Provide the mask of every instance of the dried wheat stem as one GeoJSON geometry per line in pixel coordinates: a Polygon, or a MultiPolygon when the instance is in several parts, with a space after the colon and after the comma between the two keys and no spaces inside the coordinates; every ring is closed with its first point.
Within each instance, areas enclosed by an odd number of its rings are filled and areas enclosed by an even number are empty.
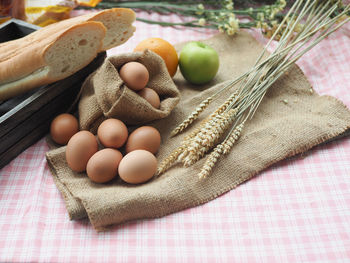
{"type": "Polygon", "coordinates": [[[199,175],[198,175],[200,179],[207,178],[205,177],[209,176],[212,170],[221,156],[221,155],[226,154],[229,152],[234,144],[238,139],[240,135],[245,122],[244,120],[243,122],[234,128],[223,142],[216,146],[212,152],[209,155],[200,171],[199,175]]]}
{"type": "MultiPolygon", "coordinates": [[[[197,119],[200,113],[204,111],[213,99],[213,97],[212,96],[200,103],[200,104],[185,120],[172,131],[170,136],[172,137],[180,133],[184,130],[197,119]]],[[[237,99],[238,95],[238,91],[236,91],[229,97],[230,98],[223,103],[214,113],[221,113],[225,111],[229,105],[237,99]]]]}
{"type": "Polygon", "coordinates": [[[157,170],[157,175],[160,175],[170,168],[176,161],[180,159],[183,154],[186,154],[187,150],[187,147],[189,143],[200,131],[200,127],[196,127],[190,134],[186,136],[180,146],[171,152],[168,157],[165,158],[160,164],[157,170]]]}
{"type": "Polygon", "coordinates": [[[200,104],[185,120],[172,131],[170,136],[172,137],[180,133],[184,130],[197,119],[200,113],[204,111],[213,99],[212,95],[211,97],[209,97],[200,103],[200,104]]]}
{"type": "Polygon", "coordinates": [[[193,140],[197,140],[198,142],[198,138],[202,138],[203,137],[202,134],[199,134],[204,127],[206,127],[212,118],[212,116],[209,116],[209,117],[202,121],[199,125],[199,126],[194,129],[190,134],[185,137],[181,145],[183,145],[185,149],[183,151],[178,157],[178,161],[180,161],[184,160],[189,153],[189,148],[190,144],[194,142],[193,140]]]}
{"type": "Polygon", "coordinates": [[[213,168],[217,162],[219,158],[223,153],[223,144],[219,144],[219,145],[215,147],[215,148],[210,154],[206,160],[198,176],[199,176],[200,179],[202,179],[208,176],[211,172],[213,168]]]}
{"type": "Polygon", "coordinates": [[[240,136],[245,123],[245,121],[243,121],[243,122],[234,128],[234,129],[223,142],[223,154],[228,154],[236,141],[238,140],[240,136]]]}
{"type": "Polygon", "coordinates": [[[182,158],[180,157],[187,154],[187,148],[189,143],[200,131],[201,125],[200,127],[196,127],[191,133],[186,136],[180,146],[174,150],[162,161],[158,167],[157,171],[157,175],[161,175],[162,174],[171,167],[174,163],[180,159],[182,158]]]}
{"type": "Polygon", "coordinates": [[[237,109],[232,109],[221,113],[223,114],[218,114],[209,121],[206,124],[196,136],[192,140],[188,146],[188,154],[183,158],[181,160],[185,166],[190,166],[196,162],[202,157],[215,145],[222,135],[228,128],[232,123],[237,113],[237,109]]]}
{"type": "Polygon", "coordinates": [[[239,91],[237,89],[221,106],[217,108],[213,114],[214,115],[218,114],[222,114],[229,106],[233,104],[239,99],[238,94],[239,91]]]}
{"type": "Polygon", "coordinates": [[[198,129],[185,138],[181,145],[171,158],[166,159],[168,163],[179,161],[188,166],[193,164],[206,154],[209,150],[213,149],[199,174],[201,178],[208,176],[222,154],[229,153],[234,144],[239,138],[244,125],[245,121],[253,117],[268,89],[284,72],[304,54],[333,32],[349,21],[350,17],[342,21],[338,21],[342,17],[350,11],[350,5],[347,5],[339,14],[333,14],[338,6],[338,1],[327,1],[297,0],[292,7],[274,34],[274,36],[281,35],[278,46],[273,53],[261,62],[266,51],[266,47],[260,56],[252,69],[234,81],[229,83],[206,100],[204,100],[194,112],[174,131],[173,135],[182,131],[191,124],[208,105],[213,100],[219,96],[222,92],[232,87],[237,82],[242,81],[241,85],[238,89],[237,97],[233,94],[215,111],[204,121],[201,124],[198,129]],[[225,139],[218,145],[214,148],[222,136],[230,126],[232,126],[225,139]],[[300,22],[304,22],[304,26],[295,34],[295,30],[299,25],[300,22]],[[232,109],[236,109],[233,115],[232,109]]]}
{"type": "Polygon", "coordinates": [[[170,153],[170,155],[161,162],[157,169],[156,175],[158,176],[162,174],[172,166],[176,161],[179,155],[183,152],[184,148],[183,146],[180,146],[170,153]]]}
{"type": "MultiPolygon", "coordinates": [[[[221,154],[225,154],[229,153],[235,142],[238,140],[244,125],[245,121],[242,122],[242,123],[232,130],[223,142],[217,146],[209,156],[206,161],[199,174],[200,178],[208,176],[218,160],[221,154]]],[[[248,105],[242,110],[249,109],[248,116],[253,116],[257,107],[260,103],[266,91],[266,88],[260,90],[258,83],[262,82],[260,77],[260,81],[253,85],[252,92],[247,96],[254,95],[254,100],[245,100],[243,104],[248,105]],[[259,97],[255,94],[259,92],[259,97]]],[[[283,54],[283,52],[280,52],[280,58],[275,62],[275,65],[271,64],[270,67],[274,67],[278,64],[276,71],[282,67],[284,64],[277,61],[280,60],[284,62],[288,61],[283,54]]],[[[297,20],[291,27],[291,28],[285,36],[285,42],[287,43],[293,29],[297,23],[300,18],[299,16],[297,20]]],[[[306,13],[311,7],[306,8],[305,5],[300,13],[306,13]]],[[[279,47],[283,46],[281,40],[279,47]]],[[[273,70],[271,75],[269,72],[270,76],[273,76],[274,72],[273,70]]],[[[289,58],[293,58],[290,55],[289,58]]],[[[296,39],[298,39],[299,35],[298,36],[296,39]]]]}
{"type": "Polygon", "coordinates": [[[178,161],[183,162],[191,155],[193,155],[193,151],[194,152],[201,150],[203,148],[201,144],[201,143],[205,138],[205,134],[204,136],[203,130],[205,130],[207,125],[206,126],[206,122],[204,126],[201,126],[202,130],[194,137],[184,142],[185,145],[186,143],[186,148],[180,156],[179,154],[178,161]]]}
{"type": "MultiPolygon", "coordinates": [[[[199,114],[203,112],[214,99],[222,92],[229,88],[231,88],[237,83],[243,79],[247,74],[248,76],[248,72],[238,78],[233,81],[232,81],[225,86],[225,87],[206,99],[200,103],[200,105],[181,123],[172,131],[170,136],[172,137],[182,132],[198,118],[199,114]]],[[[222,110],[222,112],[227,108],[229,104],[236,100],[238,97],[238,90],[236,90],[222,106],[222,107],[226,107],[222,110]],[[230,101],[230,103],[227,102],[230,101]]]]}

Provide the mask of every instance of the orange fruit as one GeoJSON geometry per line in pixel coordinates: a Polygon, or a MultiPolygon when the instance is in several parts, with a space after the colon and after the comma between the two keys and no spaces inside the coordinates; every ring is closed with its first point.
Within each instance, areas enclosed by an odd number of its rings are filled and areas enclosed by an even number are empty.
{"type": "Polygon", "coordinates": [[[171,77],[173,77],[175,74],[177,70],[178,64],[178,56],[176,51],[173,45],[172,45],[167,41],[163,39],[159,38],[149,38],[142,41],[135,47],[134,51],[144,51],[142,50],[148,49],[152,51],[162,57],[165,62],[166,66],[171,77]]]}

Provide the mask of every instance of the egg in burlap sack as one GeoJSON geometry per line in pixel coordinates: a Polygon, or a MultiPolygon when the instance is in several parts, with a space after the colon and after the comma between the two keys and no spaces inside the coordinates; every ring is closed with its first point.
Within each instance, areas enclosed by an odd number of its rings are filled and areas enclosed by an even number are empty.
{"type": "Polygon", "coordinates": [[[136,52],[117,55],[106,58],[101,67],[89,76],[83,83],[78,107],[80,129],[87,130],[96,133],[98,127],[103,120],[110,118],[115,118],[119,119],[128,125],[138,125],[164,118],[169,115],[179,101],[180,94],[168,72],[165,64],[161,57],[148,49],[143,52],[136,52]],[[155,108],[146,100],[131,89],[129,89],[119,75],[119,70],[125,64],[133,61],[138,62],[144,65],[147,69],[149,73],[149,80],[146,87],[153,89],[159,96],[161,101],[159,109],[155,108]]]}

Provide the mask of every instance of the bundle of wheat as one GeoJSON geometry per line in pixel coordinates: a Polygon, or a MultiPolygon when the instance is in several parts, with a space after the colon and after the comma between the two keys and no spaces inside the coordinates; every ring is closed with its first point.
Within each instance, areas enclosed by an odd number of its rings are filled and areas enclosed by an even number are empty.
{"type": "Polygon", "coordinates": [[[184,139],[180,146],[161,162],[158,169],[158,175],[162,174],[176,162],[181,162],[185,166],[192,165],[212,150],[199,173],[200,178],[208,176],[221,155],[228,153],[238,139],[245,123],[252,118],[267,91],[276,80],[289,69],[289,67],[308,51],[321,41],[350,20],[345,14],[350,11],[350,5],[345,6],[341,12],[336,12],[340,1],[325,1],[297,0],[274,32],[270,40],[256,62],[253,68],[221,89],[215,94],[206,99],[179,125],[175,129],[172,134],[174,136],[184,130],[193,123],[212,101],[220,97],[224,91],[228,90],[239,84],[237,89],[228,97],[226,101],[203,121],[199,125],[191,134],[184,139]],[[266,49],[275,38],[279,39],[278,45],[272,53],[267,55],[266,49]]]}

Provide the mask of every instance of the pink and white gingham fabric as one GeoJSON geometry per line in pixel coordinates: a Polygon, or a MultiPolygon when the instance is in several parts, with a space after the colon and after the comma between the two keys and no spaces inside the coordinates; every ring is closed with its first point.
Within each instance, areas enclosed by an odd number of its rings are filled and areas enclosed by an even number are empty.
{"type": "MultiPolygon", "coordinates": [[[[66,212],[64,201],[54,183],[45,159],[45,153],[48,149],[44,138],[29,148],[0,171],[0,262],[270,262],[350,262],[350,138],[345,138],[317,147],[305,154],[280,162],[237,188],[206,204],[170,215],[159,219],[134,221],[114,227],[110,232],[98,233],[93,229],[88,220],[70,221],[66,212]]],[[[350,22],[321,43],[301,59],[298,63],[318,93],[337,97],[350,107],[350,22]]],[[[166,28],[148,25],[137,22],[135,36],[122,46],[109,51],[109,55],[132,50],[140,40],[150,37],[161,37],[174,44],[181,41],[203,39],[213,35],[216,31],[166,28]]],[[[143,14],[141,16],[158,19],[157,15],[143,14]]],[[[254,35],[261,41],[266,42],[256,31],[254,35]]],[[[177,20],[171,16],[166,19],[177,20]]]]}

